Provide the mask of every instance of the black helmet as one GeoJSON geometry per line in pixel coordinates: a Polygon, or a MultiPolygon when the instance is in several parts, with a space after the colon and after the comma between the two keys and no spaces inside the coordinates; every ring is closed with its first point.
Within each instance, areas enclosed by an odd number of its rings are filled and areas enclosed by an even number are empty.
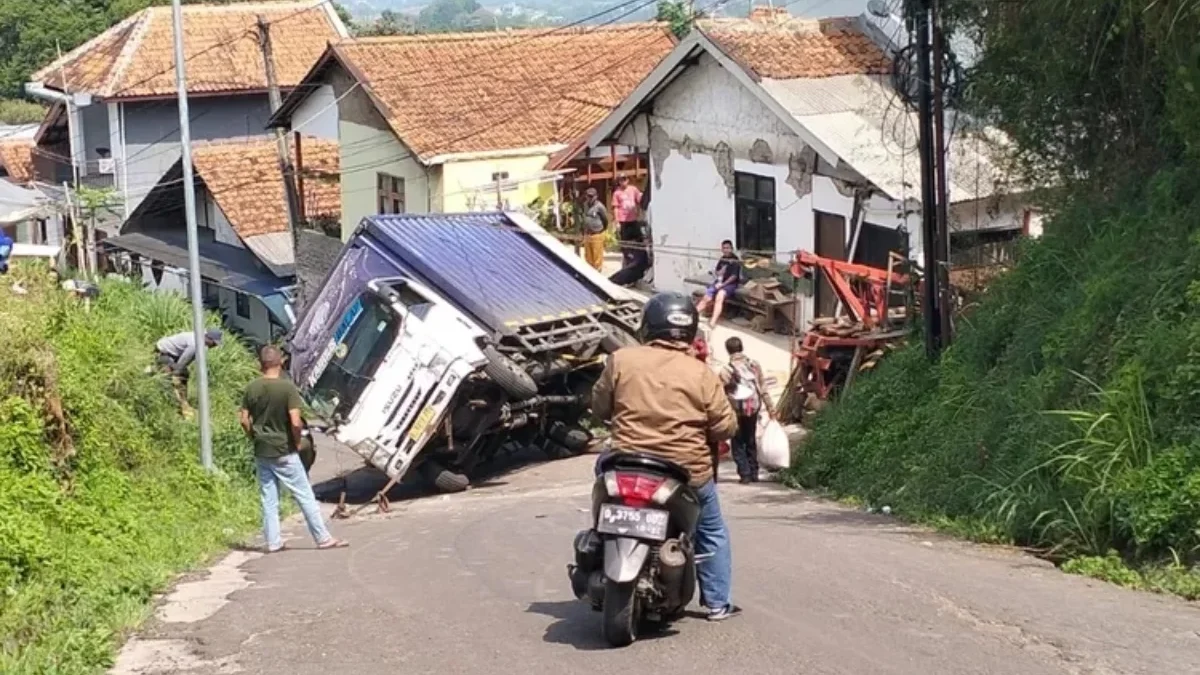
{"type": "Polygon", "coordinates": [[[640,330],[642,341],[667,340],[691,343],[694,339],[698,331],[699,315],[691,299],[681,293],[671,292],[663,292],[655,295],[644,305],[640,330]]]}

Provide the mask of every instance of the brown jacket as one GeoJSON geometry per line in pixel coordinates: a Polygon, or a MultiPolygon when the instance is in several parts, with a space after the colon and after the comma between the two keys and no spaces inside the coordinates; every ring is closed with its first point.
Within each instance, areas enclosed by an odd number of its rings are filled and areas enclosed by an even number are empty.
{"type": "Polygon", "coordinates": [[[664,342],[653,342],[648,345],[624,348],[612,354],[592,393],[592,411],[602,420],[612,419],[612,449],[635,451],[662,457],[686,467],[691,473],[693,486],[701,486],[713,478],[712,456],[709,444],[729,439],[737,431],[737,420],[717,374],[686,352],[687,346],[664,342]]]}

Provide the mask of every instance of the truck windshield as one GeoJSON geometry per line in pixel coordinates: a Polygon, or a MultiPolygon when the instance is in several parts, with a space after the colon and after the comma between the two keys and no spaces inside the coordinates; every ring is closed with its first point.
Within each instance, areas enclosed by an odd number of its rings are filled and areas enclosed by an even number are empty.
{"type": "Polygon", "coordinates": [[[353,305],[346,314],[357,315],[336,347],[328,366],[310,391],[310,403],[317,414],[329,418],[336,414],[347,415],[369,382],[398,335],[401,319],[382,300],[371,294],[364,294],[355,303],[361,305],[361,312],[353,305]]]}

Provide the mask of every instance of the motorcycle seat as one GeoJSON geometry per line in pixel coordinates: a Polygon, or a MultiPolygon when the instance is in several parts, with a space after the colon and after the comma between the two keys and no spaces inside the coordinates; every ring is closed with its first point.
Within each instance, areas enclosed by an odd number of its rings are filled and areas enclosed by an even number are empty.
{"type": "Polygon", "coordinates": [[[643,470],[663,474],[686,484],[690,483],[691,477],[690,472],[684,467],[674,462],[646,454],[629,451],[610,451],[601,457],[598,463],[598,468],[602,471],[625,469],[630,470],[643,470]]]}

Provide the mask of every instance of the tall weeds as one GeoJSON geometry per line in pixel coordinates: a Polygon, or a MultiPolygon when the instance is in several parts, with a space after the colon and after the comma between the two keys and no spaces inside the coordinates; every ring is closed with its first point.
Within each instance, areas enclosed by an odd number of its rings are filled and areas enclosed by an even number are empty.
{"type": "Polygon", "coordinates": [[[153,594],[176,573],[240,537],[257,519],[247,468],[249,451],[234,421],[241,387],[254,374],[250,355],[233,340],[213,351],[210,359],[215,444],[222,475],[209,475],[197,466],[198,428],[181,417],[164,378],[144,375],[157,337],[190,325],[190,310],[180,298],[152,295],[124,282],[104,282],[100,299],[89,310],[50,283],[36,265],[13,271],[29,290],[28,296],[0,290],[0,488],[0,671],[6,675],[99,673],[110,663],[120,633],[143,618],[153,594]]]}

